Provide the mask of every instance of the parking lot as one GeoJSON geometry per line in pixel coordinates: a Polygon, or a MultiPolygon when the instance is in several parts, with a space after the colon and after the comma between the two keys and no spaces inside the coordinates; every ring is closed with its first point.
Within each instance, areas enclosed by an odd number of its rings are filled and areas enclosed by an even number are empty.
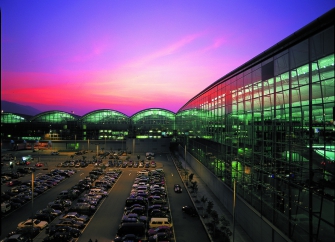
{"type": "MultiPolygon", "coordinates": [[[[129,154],[119,157],[122,162],[117,166],[119,162],[115,162],[115,159],[109,159],[109,156],[101,160],[100,165],[96,162],[92,162],[94,154],[86,154],[86,160],[89,164],[83,167],[56,167],[70,159],[82,159],[82,155],[72,157],[74,152],[62,153],[52,156],[50,152],[44,151],[37,154],[33,153],[34,161],[28,166],[33,168],[36,163],[44,164],[34,172],[34,176],[40,176],[47,173],[55,169],[72,169],[77,171],[74,175],[70,177],[45,193],[43,193],[27,203],[22,207],[8,213],[5,216],[2,220],[2,224],[5,222],[12,226],[1,226],[1,240],[10,232],[15,229],[18,223],[28,218],[38,210],[45,208],[50,202],[55,200],[60,193],[78,184],[79,180],[82,180],[90,174],[94,168],[104,168],[104,172],[117,169],[122,170],[121,174],[109,189],[107,189],[108,195],[101,199],[97,205],[95,210],[89,215],[90,219],[80,231],[81,235],[73,240],[82,241],[89,241],[89,239],[101,241],[113,241],[117,236],[122,219],[125,219],[125,205],[128,197],[135,194],[134,187],[134,183],[139,174],[146,167],[139,167],[139,164],[135,165],[139,155],[144,158],[145,154],[129,154]],[[127,166],[122,168],[122,164],[127,160],[127,166]],[[112,166],[108,166],[111,160],[113,160],[112,166]]],[[[168,161],[164,154],[154,157],[155,167],[149,167],[148,170],[163,170],[166,196],[166,205],[169,209],[168,217],[173,225],[169,238],[169,241],[201,241],[209,241],[206,233],[199,219],[190,216],[182,212],[181,208],[186,205],[191,204],[191,200],[186,193],[175,193],[173,188],[176,183],[182,184],[180,179],[173,164],[168,161]],[[192,230],[196,227],[199,234],[193,235],[192,230]],[[185,240],[185,237],[190,237],[185,240]]],[[[44,230],[33,241],[42,241],[47,235],[44,230]]],[[[147,232],[149,229],[146,222],[145,233],[141,238],[148,241],[149,237],[147,232]]],[[[59,223],[59,220],[64,213],[56,217],[50,224],[50,228],[54,224],[59,223]]],[[[145,159],[143,166],[147,164],[151,165],[152,160],[145,159]]],[[[147,208],[144,215],[149,221],[150,217],[147,208]]],[[[8,190],[7,185],[3,184],[2,191],[8,190]]],[[[19,180],[27,179],[30,175],[23,176],[19,180]]],[[[150,202],[147,206],[153,205],[150,202]]]]}

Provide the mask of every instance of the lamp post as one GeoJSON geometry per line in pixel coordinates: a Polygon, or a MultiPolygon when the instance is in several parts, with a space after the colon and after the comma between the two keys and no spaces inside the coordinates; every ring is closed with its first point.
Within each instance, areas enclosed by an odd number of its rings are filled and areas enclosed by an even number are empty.
{"type": "Polygon", "coordinates": [[[122,148],[122,152],[123,150],[123,137],[124,139],[123,135],[123,131],[121,134],[122,148]]]}
{"type": "Polygon", "coordinates": [[[75,136],[75,140],[74,149],[76,149],[76,133],[75,136]]]}
{"type": "Polygon", "coordinates": [[[186,169],[186,149],[187,151],[186,147],[186,143],[185,145],[185,149],[184,162],[184,169],[186,169]]]}
{"type": "Polygon", "coordinates": [[[31,181],[32,189],[32,196],[31,194],[32,198],[32,205],[31,209],[32,215],[31,221],[32,219],[32,231],[33,233],[34,225],[33,221],[34,205],[34,170],[32,173],[32,180],[31,178],[32,182],[31,181]]]}
{"type": "Polygon", "coordinates": [[[234,176],[233,181],[233,242],[236,240],[234,240],[235,238],[235,215],[236,199],[236,179],[234,176]]]}
{"type": "Polygon", "coordinates": [[[88,140],[88,145],[87,146],[88,148],[87,148],[89,152],[89,139],[88,140]]]}

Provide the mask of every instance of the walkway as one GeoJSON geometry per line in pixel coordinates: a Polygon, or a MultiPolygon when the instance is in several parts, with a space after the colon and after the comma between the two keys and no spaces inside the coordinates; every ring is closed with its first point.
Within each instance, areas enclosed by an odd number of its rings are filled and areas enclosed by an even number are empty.
{"type": "MultiPolygon", "coordinates": [[[[188,174],[194,173],[192,181],[196,181],[198,188],[197,195],[191,194],[190,195],[189,190],[187,190],[190,196],[193,201],[194,207],[198,208],[204,205],[200,202],[194,202],[197,200],[201,200],[202,196],[203,197],[207,198],[207,201],[212,201],[214,206],[213,205],[213,209],[218,213],[219,219],[223,215],[229,222],[230,226],[229,227],[230,231],[235,233],[230,237],[230,241],[235,242],[251,242],[252,240],[245,232],[241,226],[237,223],[235,223],[235,230],[233,227],[233,216],[226,210],[224,206],[211,190],[207,186],[201,178],[202,177],[198,176],[189,164],[184,162],[184,158],[178,155],[180,154],[175,154],[188,172],[188,174]]],[[[200,216],[205,228],[206,228],[205,223],[208,223],[209,219],[205,219],[200,216]]],[[[182,173],[183,171],[179,169],[180,173],[179,174],[182,178],[184,177],[182,173]]],[[[203,210],[198,210],[199,215],[203,214],[203,210]]],[[[213,239],[209,236],[212,242],[217,241],[213,239]]],[[[205,206],[203,209],[206,210],[205,206]]]]}

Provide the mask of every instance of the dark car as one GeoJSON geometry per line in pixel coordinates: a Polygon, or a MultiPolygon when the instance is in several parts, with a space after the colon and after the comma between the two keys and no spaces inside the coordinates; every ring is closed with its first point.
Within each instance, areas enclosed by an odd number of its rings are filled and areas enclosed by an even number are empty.
{"type": "Polygon", "coordinates": [[[167,213],[164,212],[159,209],[154,209],[149,213],[149,217],[162,218],[167,218],[169,217],[167,213]]]}
{"type": "Polygon", "coordinates": [[[35,219],[37,219],[43,221],[47,221],[49,223],[54,219],[48,214],[40,213],[35,214],[32,218],[35,219]]]}
{"type": "Polygon", "coordinates": [[[121,224],[126,223],[135,223],[139,222],[138,218],[136,217],[129,217],[126,215],[124,215],[121,220],[121,224]]]}
{"type": "Polygon", "coordinates": [[[181,193],[182,191],[182,189],[180,185],[179,184],[175,184],[174,187],[174,192],[177,193],[181,193]]]}
{"type": "Polygon", "coordinates": [[[64,235],[68,237],[72,237],[77,238],[81,235],[81,231],[78,229],[68,226],[53,226],[48,229],[48,232],[50,236],[53,235],[57,238],[64,237],[64,235]]]}
{"type": "Polygon", "coordinates": [[[16,209],[22,206],[22,204],[21,203],[17,203],[12,201],[10,201],[11,209],[13,209],[11,210],[16,209]]]}
{"type": "Polygon", "coordinates": [[[15,203],[19,203],[22,204],[26,203],[26,200],[16,197],[12,198],[11,197],[11,201],[15,203]]]}
{"type": "Polygon", "coordinates": [[[1,192],[1,201],[6,201],[10,199],[11,197],[11,196],[4,192],[1,192]]]}
{"type": "Polygon", "coordinates": [[[24,235],[20,234],[15,234],[13,235],[12,235],[5,240],[7,242],[27,242],[31,241],[30,238],[24,235]]]}
{"type": "Polygon", "coordinates": [[[36,227],[27,227],[23,228],[18,228],[14,231],[10,232],[7,237],[9,237],[16,234],[20,234],[24,236],[32,239],[36,237],[40,232],[40,229],[36,227]]]}
{"type": "Polygon", "coordinates": [[[51,204],[49,207],[56,210],[64,211],[65,209],[65,207],[61,204],[51,204]]]}
{"type": "Polygon", "coordinates": [[[198,214],[195,208],[191,206],[183,206],[182,209],[183,212],[193,217],[197,216],[198,214]]]}
{"type": "Polygon", "coordinates": [[[134,222],[134,219],[138,221],[139,222],[146,224],[148,223],[148,217],[143,215],[139,215],[134,213],[130,213],[128,214],[123,216],[121,222],[122,225],[124,219],[125,224],[127,222],[134,222]]]}
{"type": "Polygon", "coordinates": [[[122,237],[128,234],[134,234],[137,236],[144,236],[145,234],[145,229],[146,231],[145,224],[143,223],[123,223],[125,224],[121,224],[118,230],[117,235],[117,236],[122,237]]]}
{"type": "Polygon", "coordinates": [[[165,232],[162,232],[158,233],[154,235],[149,237],[148,242],[169,242],[171,241],[170,238],[171,237],[170,234],[164,233],[165,232]]]}
{"type": "Polygon", "coordinates": [[[165,205],[155,204],[156,205],[152,205],[148,207],[148,211],[149,213],[154,209],[160,209],[162,211],[167,213],[168,211],[169,213],[169,207],[165,205]]]}
{"type": "Polygon", "coordinates": [[[167,201],[164,199],[153,199],[151,202],[151,204],[155,205],[153,204],[159,204],[163,205],[167,204],[167,201]]]}
{"type": "Polygon", "coordinates": [[[133,234],[127,234],[122,237],[117,236],[114,240],[114,242],[137,242],[141,241],[140,237],[137,236],[133,234]]]}
{"type": "Polygon", "coordinates": [[[88,215],[92,215],[96,210],[96,206],[92,205],[88,203],[78,203],[69,208],[70,213],[72,211],[73,211],[83,214],[88,215]]]}
{"type": "Polygon", "coordinates": [[[129,207],[125,207],[124,211],[125,209],[125,211],[129,211],[134,208],[139,207],[145,209],[145,206],[144,206],[140,204],[133,204],[133,205],[129,207]]]}
{"type": "Polygon", "coordinates": [[[149,237],[154,235],[158,233],[165,233],[170,235],[171,238],[172,232],[171,227],[165,226],[160,226],[160,227],[149,229],[148,232],[147,231],[149,237]]]}
{"type": "Polygon", "coordinates": [[[61,221],[55,225],[59,227],[63,226],[67,226],[79,229],[83,229],[85,226],[85,224],[83,222],[74,220],[72,219],[66,219],[61,221]]]}
{"type": "Polygon", "coordinates": [[[127,212],[127,214],[130,213],[134,213],[139,215],[143,215],[147,212],[146,211],[144,208],[140,207],[136,207],[132,209],[127,212]]]}
{"type": "Polygon", "coordinates": [[[45,237],[42,241],[43,242],[69,242],[73,241],[73,238],[70,236],[63,237],[61,238],[57,238],[53,236],[49,236],[45,237]]]}

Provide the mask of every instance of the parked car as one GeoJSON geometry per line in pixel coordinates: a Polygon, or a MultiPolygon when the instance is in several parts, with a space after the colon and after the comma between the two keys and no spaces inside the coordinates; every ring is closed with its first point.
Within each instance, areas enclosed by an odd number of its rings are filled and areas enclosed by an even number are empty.
{"type": "Polygon", "coordinates": [[[162,232],[170,235],[171,237],[172,233],[171,227],[165,226],[161,226],[156,228],[150,229],[148,231],[148,235],[149,237],[154,235],[158,233],[162,233],[162,232]]]}
{"type": "Polygon", "coordinates": [[[126,212],[126,214],[133,213],[140,215],[144,215],[146,212],[146,210],[144,208],[140,207],[136,207],[126,212]]]}
{"type": "Polygon", "coordinates": [[[13,236],[11,235],[19,234],[29,238],[32,239],[37,236],[40,232],[40,229],[35,227],[31,228],[32,227],[26,227],[24,228],[18,228],[14,231],[10,232],[7,236],[8,237],[13,236]]]}
{"type": "Polygon", "coordinates": [[[81,235],[81,231],[78,229],[72,227],[66,226],[52,226],[48,228],[47,232],[48,232],[51,237],[51,235],[55,235],[54,237],[58,238],[61,237],[66,236],[70,236],[76,238],[77,238],[81,235]]]}
{"type": "Polygon", "coordinates": [[[48,222],[47,221],[43,221],[36,219],[28,219],[28,220],[20,222],[18,225],[18,228],[31,227],[36,227],[42,230],[43,229],[48,225],[48,222]]]}
{"type": "Polygon", "coordinates": [[[169,234],[162,232],[164,233],[158,233],[154,235],[149,237],[148,242],[167,242],[171,241],[170,238],[171,236],[169,234]]]}
{"type": "Polygon", "coordinates": [[[112,241],[117,242],[137,242],[141,241],[141,238],[137,236],[134,234],[127,234],[121,237],[120,236],[114,237],[116,238],[112,241]]]}
{"type": "Polygon", "coordinates": [[[60,216],[59,215],[63,212],[60,210],[58,210],[50,208],[46,208],[41,210],[40,209],[41,213],[47,213],[54,217],[60,216]]]}
{"type": "Polygon", "coordinates": [[[144,206],[140,204],[134,204],[129,207],[125,207],[124,209],[125,211],[129,211],[133,209],[134,208],[139,207],[145,209],[145,206],[144,206]]]}
{"type": "Polygon", "coordinates": [[[19,180],[12,180],[8,182],[7,185],[8,186],[16,186],[21,184],[22,182],[19,180]]]}
{"type": "Polygon", "coordinates": [[[6,241],[11,242],[29,242],[30,240],[30,238],[28,236],[20,234],[16,234],[12,235],[4,241],[8,242],[6,241]]]}
{"type": "Polygon", "coordinates": [[[164,212],[159,209],[154,209],[149,213],[149,217],[165,218],[169,218],[169,215],[168,214],[164,212]]]}
{"type": "Polygon", "coordinates": [[[68,219],[72,219],[78,221],[80,221],[86,223],[88,222],[90,218],[86,215],[82,215],[77,212],[70,212],[68,213],[59,219],[62,219],[60,220],[68,219]]]}
{"type": "Polygon", "coordinates": [[[82,229],[86,226],[85,225],[82,221],[77,221],[73,219],[65,219],[61,221],[55,226],[68,226],[73,227],[78,229],[82,229]]]}

